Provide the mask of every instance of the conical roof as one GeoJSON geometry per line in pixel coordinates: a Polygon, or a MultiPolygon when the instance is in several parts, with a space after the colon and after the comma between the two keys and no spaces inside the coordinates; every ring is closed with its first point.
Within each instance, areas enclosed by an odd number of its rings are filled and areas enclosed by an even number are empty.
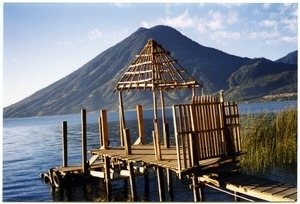
{"type": "Polygon", "coordinates": [[[134,89],[155,90],[169,90],[174,89],[189,88],[202,87],[177,61],[171,57],[169,52],[165,50],[153,39],[149,39],[148,42],[140,53],[128,68],[117,85],[114,90],[118,90],[118,91],[134,89]]]}

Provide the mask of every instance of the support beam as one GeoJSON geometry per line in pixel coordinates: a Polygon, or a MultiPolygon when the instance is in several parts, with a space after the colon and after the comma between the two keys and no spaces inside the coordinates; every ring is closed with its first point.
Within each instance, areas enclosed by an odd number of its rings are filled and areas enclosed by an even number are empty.
{"type": "Polygon", "coordinates": [[[107,156],[104,157],[105,172],[104,177],[105,175],[105,181],[107,194],[108,200],[111,200],[111,190],[110,175],[110,158],[107,156]]]}
{"type": "Polygon", "coordinates": [[[109,144],[108,137],[108,133],[107,118],[107,112],[108,111],[104,110],[99,111],[101,112],[101,125],[102,131],[101,129],[102,141],[102,148],[104,149],[108,149],[109,144]]]}
{"type": "Polygon", "coordinates": [[[131,148],[130,137],[130,133],[128,128],[127,128],[123,130],[124,139],[125,143],[125,149],[126,155],[131,155],[132,153],[131,148]]]}
{"type": "Polygon", "coordinates": [[[192,177],[192,186],[194,198],[195,203],[196,202],[200,201],[200,191],[197,189],[199,188],[198,185],[198,179],[194,174],[192,177]]]}
{"type": "Polygon", "coordinates": [[[168,191],[170,199],[170,201],[173,201],[174,199],[173,186],[172,175],[172,171],[169,171],[171,170],[167,168],[166,170],[167,178],[168,191]]]}
{"type": "Polygon", "coordinates": [[[168,147],[167,143],[169,143],[167,134],[166,126],[165,111],[165,105],[163,92],[164,91],[160,90],[161,106],[162,116],[162,120],[163,132],[162,130],[164,141],[164,146],[168,148],[167,145],[168,147]]]}
{"type": "Polygon", "coordinates": [[[82,169],[84,174],[86,174],[88,170],[87,155],[87,134],[86,117],[86,109],[82,109],[81,112],[81,116],[82,132],[82,169]]]}
{"type": "Polygon", "coordinates": [[[119,117],[120,123],[120,138],[121,146],[124,146],[124,142],[123,129],[127,128],[126,127],[125,121],[124,110],[123,104],[122,91],[119,91],[119,115],[120,119],[119,117]]]}
{"type": "Polygon", "coordinates": [[[149,197],[149,179],[148,170],[147,166],[144,165],[144,186],[145,198],[146,196],[145,200],[148,201],[149,197]]]}
{"type": "Polygon", "coordinates": [[[103,145],[103,141],[102,136],[103,138],[102,133],[102,124],[101,126],[102,122],[102,118],[100,116],[98,119],[98,123],[99,137],[99,144],[100,148],[99,146],[100,149],[103,145]]]}
{"type": "Polygon", "coordinates": [[[153,91],[153,98],[154,114],[154,120],[153,118],[154,124],[154,135],[155,141],[153,140],[154,145],[156,153],[157,153],[157,158],[155,159],[159,160],[163,159],[161,158],[160,141],[159,128],[158,121],[157,106],[156,93],[154,89],[153,91]]]}
{"type": "Polygon", "coordinates": [[[62,123],[62,151],[63,163],[63,167],[67,167],[68,165],[68,151],[67,136],[67,123],[68,122],[64,121],[62,123]]]}
{"type": "Polygon", "coordinates": [[[134,176],[134,172],[133,163],[131,162],[128,163],[129,175],[130,173],[129,178],[130,182],[131,192],[132,201],[136,201],[137,199],[137,194],[135,180],[134,176]]]}
{"type": "Polygon", "coordinates": [[[159,198],[160,202],[165,201],[164,185],[163,173],[163,169],[161,167],[157,166],[156,170],[157,172],[158,188],[159,198]]]}
{"type": "Polygon", "coordinates": [[[137,111],[138,128],[139,135],[139,139],[141,144],[145,144],[144,128],[143,113],[142,107],[141,105],[137,105],[136,107],[137,111]]]}

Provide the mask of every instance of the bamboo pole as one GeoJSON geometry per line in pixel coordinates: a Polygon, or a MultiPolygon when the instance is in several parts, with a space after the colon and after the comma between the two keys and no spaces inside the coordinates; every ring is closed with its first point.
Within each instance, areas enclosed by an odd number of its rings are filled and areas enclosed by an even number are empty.
{"type": "Polygon", "coordinates": [[[62,148],[63,163],[63,167],[67,167],[68,165],[68,152],[67,137],[67,123],[68,122],[64,121],[62,123],[62,146],[63,150],[62,148]]]}
{"type": "Polygon", "coordinates": [[[82,132],[82,166],[84,175],[86,172],[87,174],[88,169],[87,162],[87,136],[86,131],[87,133],[86,120],[86,109],[82,109],[81,112],[81,116],[82,132]]]}

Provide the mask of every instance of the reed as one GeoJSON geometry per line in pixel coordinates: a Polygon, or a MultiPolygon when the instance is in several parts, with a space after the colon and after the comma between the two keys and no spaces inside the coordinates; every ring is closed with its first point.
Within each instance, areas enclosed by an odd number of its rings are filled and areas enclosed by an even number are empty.
{"type": "Polygon", "coordinates": [[[264,173],[270,169],[277,168],[285,168],[296,167],[297,163],[297,110],[295,107],[276,113],[249,114],[241,119],[242,126],[241,131],[242,149],[248,153],[240,158],[241,166],[243,166],[244,171],[255,173],[259,172],[264,173]]]}

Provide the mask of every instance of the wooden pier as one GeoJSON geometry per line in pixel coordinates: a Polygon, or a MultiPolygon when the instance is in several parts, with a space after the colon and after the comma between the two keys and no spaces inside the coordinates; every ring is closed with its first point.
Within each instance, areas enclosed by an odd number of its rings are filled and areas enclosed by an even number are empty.
{"type": "Polygon", "coordinates": [[[160,201],[165,201],[164,174],[167,178],[167,190],[171,196],[173,193],[172,174],[181,179],[186,178],[190,179],[190,186],[194,196],[194,201],[204,201],[203,186],[207,186],[233,195],[237,200],[240,198],[251,201],[250,197],[268,201],[297,201],[297,190],[296,186],[291,186],[265,179],[239,173],[240,168],[238,157],[243,155],[241,142],[239,116],[237,104],[233,102],[224,102],[222,90],[219,96],[205,95],[196,96],[196,88],[203,87],[189,74],[158,43],[150,39],[145,47],[129,67],[113,91],[119,91],[120,143],[121,147],[110,147],[108,131],[106,110],[101,110],[99,120],[99,132],[100,140],[99,149],[87,151],[86,110],[82,109],[82,163],[75,166],[68,166],[67,127],[67,122],[63,122],[62,138],[63,160],[61,167],[52,168],[46,173],[41,174],[41,177],[50,182],[52,186],[58,188],[66,184],[72,184],[74,179],[99,178],[104,180],[108,197],[112,195],[112,182],[121,179],[130,181],[131,197],[133,201],[137,200],[135,176],[144,176],[145,188],[147,188],[149,168],[155,169],[157,176],[157,183],[160,201]],[[145,139],[142,106],[137,105],[138,135],[135,141],[130,141],[130,130],[126,127],[122,91],[136,90],[152,90],[154,111],[153,120],[152,142],[147,144],[145,139]],[[192,96],[191,103],[185,104],[176,104],[172,106],[174,130],[174,139],[170,139],[169,125],[165,119],[165,108],[163,91],[183,88],[192,90],[192,96]],[[160,125],[158,117],[156,91],[160,94],[160,102],[162,113],[160,125]],[[89,151],[90,159],[86,158],[89,151]]]}
{"type": "MultiPolygon", "coordinates": [[[[102,110],[99,121],[101,148],[88,151],[91,156],[89,160],[86,159],[86,154],[82,154],[82,165],[68,166],[67,159],[66,142],[63,143],[63,166],[50,169],[48,173],[43,174],[43,177],[49,181],[54,187],[59,188],[67,182],[71,182],[78,177],[82,179],[93,177],[103,179],[106,184],[106,191],[109,198],[112,194],[111,185],[118,180],[130,180],[131,197],[133,201],[137,199],[135,177],[138,176],[145,176],[145,186],[149,185],[147,183],[148,169],[153,168],[156,170],[159,194],[159,200],[164,202],[165,198],[164,192],[166,191],[162,182],[164,180],[162,170],[166,171],[167,191],[172,194],[172,180],[171,176],[174,175],[180,178],[186,177],[190,179],[191,183],[190,188],[194,191],[194,201],[204,201],[203,186],[207,186],[232,195],[238,200],[243,199],[251,201],[251,197],[262,200],[269,201],[297,201],[297,187],[254,176],[239,173],[240,166],[237,158],[242,155],[239,133],[238,111],[235,103],[225,103],[212,96],[194,98],[194,103],[177,105],[173,106],[175,145],[167,145],[162,144],[157,147],[154,143],[144,144],[140,141],[144,141],[144,134],[140,134],[135,142],[130,141],[129,129],[124,129],[123,133],[124,137],[124,146],[118,147],[108,147],[107,122],[106,111],[102,110]],[[205,116],[210,119],[205,123],[199,124],[199,119],[205,116]],[[158,160],[156,148],[159,148],[160,155],[158,160]]],[[[82,139],[86,141],[86,118],[86,111],[82,110],[82,139]]],[[[66,141],[66,130],[67,124],[63,121],[63,141],[66,141]]],[[[142,115],[142,106],[137,106],[137,115],[142,115]]],[[[83,151],[86,151],[86,142],[82,142],[83,146],[83,151]]],[[[143,122],[137,122],[141,126],[143,122]]],[[[137,127],[142,130],[145,127],[137,127]]],[[[141,116],[139,120],[143,120],[141,116]]]]}

